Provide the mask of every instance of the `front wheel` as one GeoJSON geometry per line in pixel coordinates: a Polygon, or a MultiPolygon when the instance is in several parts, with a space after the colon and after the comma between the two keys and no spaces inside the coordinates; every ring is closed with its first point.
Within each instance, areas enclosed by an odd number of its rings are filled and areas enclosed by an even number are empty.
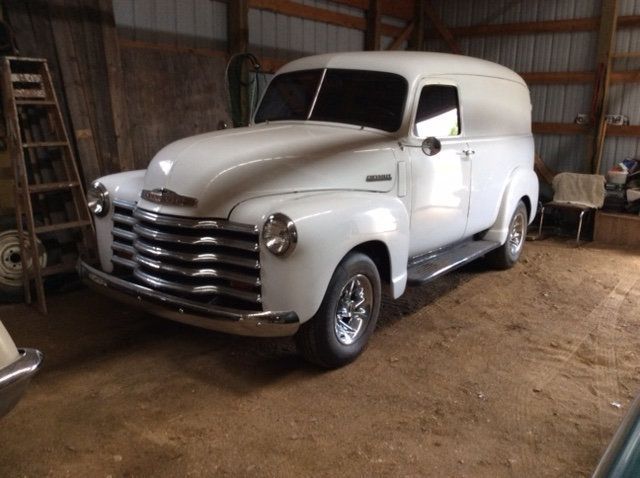
{"type": "Polygon", "coordinates": [[[338,266],[332,277],[319,310],[314,317],[301,326],[296,336],[296,343],[301,354],[309,361],[325,368],[337,368],[353,361],[365,348],[369,338],[375,328],[380,307],[381,287],[379,273],[373,261],[367,256],[361,253],[349,253],[338,266]]]}
{"type": "Polygon", "coordinates": [[[519,259],[525,242],[528,220],[527,209],[523,201],[519,201],[509,224],[509,228],[506,242],[501,246],[488,254],[487,258],[492,266],[498,269],[508,269],[514,266],[519,259]]]}

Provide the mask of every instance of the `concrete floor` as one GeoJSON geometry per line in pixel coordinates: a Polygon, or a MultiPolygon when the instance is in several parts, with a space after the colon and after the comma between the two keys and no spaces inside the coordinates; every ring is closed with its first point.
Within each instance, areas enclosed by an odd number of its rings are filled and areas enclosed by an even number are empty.
{"type": "Polygon", "coordinates": [[[267,340],[227,336],[150,317],[84,290],[50,295],[50,315],[43,317],[24,305],[0,306],[0,317],[19,345],[38,347],[46,353],[46,363],[19,407],[0,421],[0,476],[589,476],[640,384],[640,252],[591,246],[576,249],[564,242],[542,241],[527,244],[523,261],[509,272],[488,271],[479,263],[421,288],[411,289],[401,300],[383,305],[381,322],[368,350],[358,361],[338,371],[322,372],[299,359],[290,340],[267,340]]]}

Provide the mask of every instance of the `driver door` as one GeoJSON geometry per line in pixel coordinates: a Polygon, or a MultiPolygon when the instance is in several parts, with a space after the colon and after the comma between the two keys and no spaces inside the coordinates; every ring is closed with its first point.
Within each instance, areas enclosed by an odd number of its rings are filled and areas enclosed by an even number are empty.
{"type": "Polygon", "coordinates": [[[412,128],[409,140],[411,147],[407,149],[410,154],[412,195],[411,202],[410,256],[413,257],[454,243],[462,239],[466,228],[469,205],[471,178],[470,152],[465,141],[459,101],[458,87],[455,82],[444,80],[434,81],[423,81],[419,87],[418,101],[414,108],[412,128]],[[423,152],[422,143],[428,137],[437,138],[441,150],[432,149],[428,155],[423,152]]]}

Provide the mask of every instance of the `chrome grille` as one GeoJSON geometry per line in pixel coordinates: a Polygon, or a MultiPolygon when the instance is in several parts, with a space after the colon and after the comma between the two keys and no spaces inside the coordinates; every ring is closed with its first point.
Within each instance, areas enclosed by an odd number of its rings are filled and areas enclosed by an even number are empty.
{"type": "Polygon", "coordinates": [[[112,260],[120,273],[127,274],[138,283],[175,295],[201,301],[205,303],[251,310],[261,310],[261,293],[258,233],[257,227],[215,219],[199,219],[169,216],[136,208],[134,203],[114,202],[112,260]]]}

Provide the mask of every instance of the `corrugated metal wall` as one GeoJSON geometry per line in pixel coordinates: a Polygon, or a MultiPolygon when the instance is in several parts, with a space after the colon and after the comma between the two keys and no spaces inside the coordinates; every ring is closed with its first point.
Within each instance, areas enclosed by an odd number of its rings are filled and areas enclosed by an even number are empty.
{"type": "MultiPolygon", "coordinates": [[[[495,36],[462,38],[458,40],[464,53],[497,62],[520,72],[594,71],[597,42],[597,31],[567,33],[545,33],[526,35],[495,36]]],[[[494,24],[593,17],[599,17],[601,5],[599,0],[516,1],[510,0],[438,0],[433,3],[445,23],[451,27],[490,23],[494,24]]],[[[587,84],[571,85],[531,85],[534,122],[573,122],[577,114],[589,112],[593,87],[587,84]]],[[[559,171],[589,171],[589,163],[587,159],[587,138],[582,135],[536,135],[536,150],[550,167],[559,171]]],[[[636,83],[614,85],[611,89],[611,100],[608,113],[628,115],[631,124],[640,124],[640,85],[636,83]]],[[[606,140],[602,172],[626,157],[640,157],[640,140],[636,138],[620,138],[610,137],[606,140]]],[[[640,30],[625,29],[617,33],[617,51],[640,51],[640,30]]],[[[640,15],[640,0],[620,0],[619,15],[640,15]]],[[[639,60],[616,61],[616,69],[639,68],[639,60]]],[[[447,51],[446,46],[439,40],[428,41],[428,50],[447,51]]]]}
{"type": "Polygon", "coordinates": [[[185,47],[202,48],[211,48],[218,43],[225,44],[227,37],[227,22],[226,18],[227,6],[225,2],[208,0],[113,0],[113,4],[115,20],[120,36],[133,40],[167,43],[185,47]]]}

